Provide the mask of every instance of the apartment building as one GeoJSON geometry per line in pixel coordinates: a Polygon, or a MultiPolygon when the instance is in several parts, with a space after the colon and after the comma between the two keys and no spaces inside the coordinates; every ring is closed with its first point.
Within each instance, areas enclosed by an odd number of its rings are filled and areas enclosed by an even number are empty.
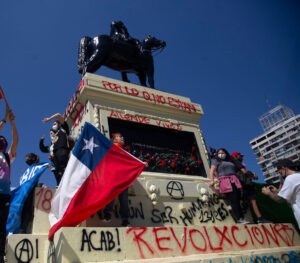
{"type": "Polygon", "coordinates": [[[280,176],[273,164],[280,159],[288,158],[293,161],[297,161],[300,160],[300,114],[295,116],[294,112],[291,109],[284,105],[278,105],[261,116],[259,120],[262,126],[264,133],[250,141],[251,146],[257,158],[258,163],[261,167],[266,183],[273,183],[279,181],[280,176]]]}

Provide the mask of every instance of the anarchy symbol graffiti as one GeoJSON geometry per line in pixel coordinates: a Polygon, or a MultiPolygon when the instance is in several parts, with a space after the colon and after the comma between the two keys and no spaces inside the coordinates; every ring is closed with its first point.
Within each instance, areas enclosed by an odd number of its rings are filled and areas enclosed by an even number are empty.
{"type": "Polygon", "coordinates": [[[17,262],[23,263],[27,263],[31,261],[33,257],[33,247],[31,241],[27,239],[23,239],[16,245],[15,250],[15,258],[19,261],[17,262]]]}
{"type": "Polygon", "coordinates": [[[170,181],[167,185],[166,189],[168,194],[170,195],[172,199],[179,200],[183,199],[184,198],[184,194],[183,185],[178,181],[170,181]]]}

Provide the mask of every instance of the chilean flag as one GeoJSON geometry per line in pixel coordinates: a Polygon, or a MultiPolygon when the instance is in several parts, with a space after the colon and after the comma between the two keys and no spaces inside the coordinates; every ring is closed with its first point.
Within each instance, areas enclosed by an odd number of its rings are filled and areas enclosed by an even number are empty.
{"type": "Polygon", "coordinates": [[[98,129],[89,123],[85,123],[83,130],[70,157],[68,164],[58,188],[52,200],[49,217],[51,228],[47,239],[52,240],[56,231],[62,227],[76,226],[112,201],[135,181],[145,167],[145,164],[108,140],[98,129]]]}

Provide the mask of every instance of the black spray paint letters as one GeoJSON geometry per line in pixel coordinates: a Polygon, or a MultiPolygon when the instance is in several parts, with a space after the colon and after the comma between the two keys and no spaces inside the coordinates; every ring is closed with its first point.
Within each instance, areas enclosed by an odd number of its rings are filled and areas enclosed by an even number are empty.
{"type": "Polygon", "coordinates": [[[173,224],[174,223],[179,224],[179,222],[177,218],[173,216],[172,215],[173,210],[172,207],[168,206],[166,206],[164,211],[162,213],[160,210],[156,209],[152,209],[152,214],[151,221],[154,223],[169,223],[173,224]]]}
{"type": "Polygon", "coordinates": [[[171,199],[180,200],[182,200],[184,197],[184,192],[183,185],[178,181],[171,181],[167,184],[166,189],[167,193],[170,195],[171,199]]]}
{"type": "Polygon", "coordinates": [[[189,225],[187,223],[191,224],[193,223],[193,219],[198,216],[197,210],[200,214],[198,218],[200,223],[205,223],[210,222],[214,223],[217,221],[224,221],[229,215],[229,213],[226,208],[224,204],[225,203],[221,203],[218,208],[213,209],[209,210],[205,209],[204,211],[202,208],[203,207],[196,204],[198,203],[192,202],[191,207],[185,210],[181,211],[182,213],[181,217],[180,218],[182,222],[185,226],[189,225]]]}
{"type": "Polygon", "coordinates": [[[165,206],[164,211],[154,208],[151,212],[151,219],[152,223],[157,224],[164,223],[179,224],[180,221],[186,226],[193,223],[193,219],[196,217],[198,218],[200,223],[205,223],[210,222],[214,223],[217,221],[223,221],[230,215],[225,206],[224,203],[220,203],[220,201],[212,196],[211,200],[208,204],[203,202],[199,198],[196,202],[191,202],[189,207],[185,210],[180,211],[180,216],[176,217],[172,207],[170,206],[165,206]]]}
{"type": "Polygon", "coordinates": [[[82,229],[82,233],[81,246],[80,250],[82,251],[86,251],[91,252],[92,250],[97,251],[111,251],[116,248],[119,253],[121,251],[120,244],[119,231],[117,227],[115,230],[117,232],[105,231],[98,231],[94,230],[90,231],[86,229],[82,229]]]}
{"type": "MultiPolygon", "coordinates": [[[[27,263],[31,262],[34,257],[34,247],[30,240],[28,239],[23,239],[16,245],[15,250],[15,257],[18,263],[27,263]]],[[[36,253],[35,254],[35,258],[38,259],[39,257],[38,251],[39,247],[38,239],[35,239],[35,249],[36,253]]]]}

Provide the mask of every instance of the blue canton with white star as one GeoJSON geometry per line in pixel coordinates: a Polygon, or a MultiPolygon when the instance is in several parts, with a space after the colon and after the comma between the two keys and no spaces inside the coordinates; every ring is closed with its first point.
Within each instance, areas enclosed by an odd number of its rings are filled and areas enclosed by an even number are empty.
{"type": "Polygon", "coordinates": [[[78,159],[92,171],[93,171],[106,154],[111,147],[113,143],[105,137],[99,130],[90,123],[86,122],[79,138],[72,153],[78,159]]]}

